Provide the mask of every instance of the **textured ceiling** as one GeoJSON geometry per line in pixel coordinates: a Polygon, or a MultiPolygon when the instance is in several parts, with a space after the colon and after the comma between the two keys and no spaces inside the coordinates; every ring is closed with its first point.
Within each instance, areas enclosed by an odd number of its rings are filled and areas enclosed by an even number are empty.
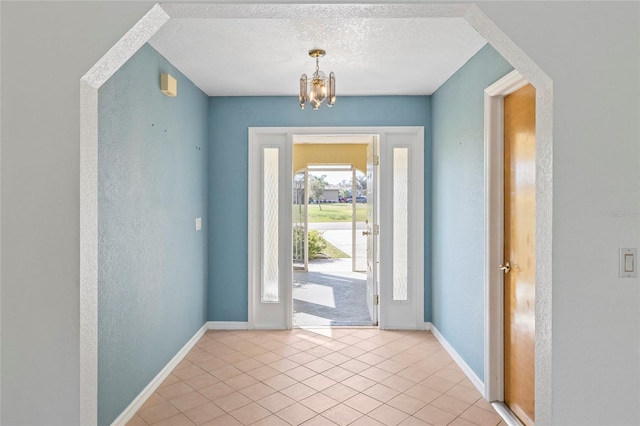
{"type": "Polygon", "coordinates": [[[336,72],[337,95],[430,95],[487,42],[463,18],[399,17],[331,17],[305,18],[217,18],[199,19],[171,18],[150,40],[150,44],[207,94],[213,96],[297,96],[300,74],[313,74],[316,62],[307,55],[310,48],[324,48],[328,54],[320,60],[320,69],[327,73],[336,72]]]}

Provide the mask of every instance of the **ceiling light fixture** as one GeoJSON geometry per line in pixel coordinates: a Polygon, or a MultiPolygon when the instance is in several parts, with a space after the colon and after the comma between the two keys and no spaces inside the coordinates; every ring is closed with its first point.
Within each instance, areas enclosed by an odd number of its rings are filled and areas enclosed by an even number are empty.
{"type": "Polygon", "coordinates": [[[309,51],[309,56],[316,59],[316,69],[310,81],[308,81],[306,74],[302,74],[300,81],[300,90],[299,99],[300,107],[304,110],[307,100],[314,110],[318,110],[324,101],[326,100],[329,107],[333,106],[336,100],[335,89],[335,76],[333,72],[330,72],[328,79],[323,72],[319,70],[319,58],[326,54],[325,50],[319,49],[313,49],[309,51]]]}

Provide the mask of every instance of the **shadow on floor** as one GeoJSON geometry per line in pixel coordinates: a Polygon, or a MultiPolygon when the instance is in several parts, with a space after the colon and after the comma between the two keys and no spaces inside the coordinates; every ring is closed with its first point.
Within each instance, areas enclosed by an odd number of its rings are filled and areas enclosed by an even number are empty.
{"type": "Polygon", "coordinates": [[[366,294],[367,286],[366,275],[362,273],[354,273],[349,271],[323,272],[293,272],[293,279],[293,322],[294,326],[371,326],[372,322],[366,302],[366,294]]]}

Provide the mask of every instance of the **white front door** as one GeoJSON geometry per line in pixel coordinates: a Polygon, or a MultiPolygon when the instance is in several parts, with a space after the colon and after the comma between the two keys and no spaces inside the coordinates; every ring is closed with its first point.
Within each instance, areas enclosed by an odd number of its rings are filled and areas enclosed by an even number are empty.
{"type": "Polygon", "coordinates": [[[350,128],[249,128],[248,254],[249,328],[279,329],[292,327],[292,213],[291,208],[293,135],[330,135],[360,134],[377,135],[379,166],[373,164],[374,148],[371,159],[372,171],[367,197],[371,197],[368,228],[370,238],[367,251],[368,299],[373,322],[377,318],[382,329],[422,329],[424,325],[424,129],[420,127],[350,128]],[[380,295],[380,305],[376,310],[373,303],[375,293],[380,295]],[[379,225],[379,235],[373,235],[374,225],[379,225]]]}

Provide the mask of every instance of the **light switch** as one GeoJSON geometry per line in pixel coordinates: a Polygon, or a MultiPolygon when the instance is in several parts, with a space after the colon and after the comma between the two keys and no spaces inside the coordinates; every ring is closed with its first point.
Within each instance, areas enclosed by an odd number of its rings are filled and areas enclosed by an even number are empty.
{"type": "Polygon", "coordinates": [[[624,278],[637,277],[637,248],[619,248],[619,277],[624,278]]]}
{"type": "Polygon", "coordinates": [[[625,259],[624,272],[633,272],[635,268],[634,265],[634,256],[631,254],[626,254],[624,255],[625,259]]]}
{"type": "Polygon", "coordinates": [[[196,218],[195,221],[195,227],[196,231],[202,230],[201,229],[202,227],[201,222],[201,218],[196,218]]]}

